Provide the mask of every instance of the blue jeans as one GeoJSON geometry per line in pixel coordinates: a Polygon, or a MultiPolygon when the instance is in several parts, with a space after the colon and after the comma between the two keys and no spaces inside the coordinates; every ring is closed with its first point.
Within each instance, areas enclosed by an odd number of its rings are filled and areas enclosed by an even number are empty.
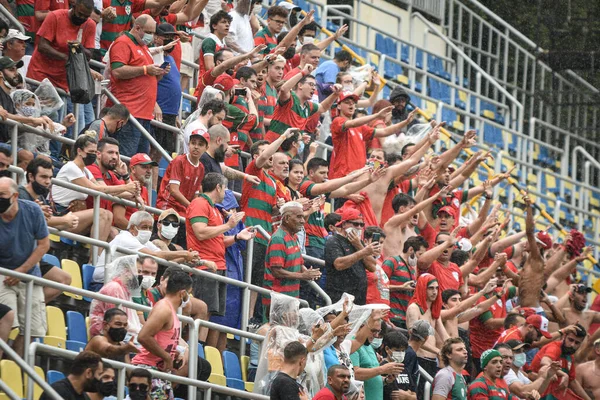
{"type": "MultiPolygon", "coordinates": [[[[138,153],[144,153],[148,154],[150,149],[150,144],[148,139],[143,135],[141,131],[134,126],[130,119],[117,134],[113,137],[119,141],[119,146],[120,154],[130,157],[138,153]]],[[[152,135],[152,129],[150,120],[138,119],[138,122],[152,135]]]]}

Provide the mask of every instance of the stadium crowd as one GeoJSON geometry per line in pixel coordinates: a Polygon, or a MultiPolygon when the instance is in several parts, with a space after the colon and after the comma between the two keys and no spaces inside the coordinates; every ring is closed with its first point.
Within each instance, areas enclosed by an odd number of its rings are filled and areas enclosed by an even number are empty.
{"type": "MultiPolygon", "coordinates": [[[[480,185],[470,186],[468,181],[483,163],[495,163],[491,152],[466,153],[477,143],[476,131],[461,132],[462,139],[451,146],[442,135],[443,122],[422,122],[406,91],[398,85],[387,99],[378,99],[383,84],[375,71],[354,68],[353,53],[339,49],[331,59],[321,62],[322,54],[348,31],[345,25],[321,41],[312,11],[299,18],[298,8],[285,2],[263,9],[260,0],[17,0],[3,3],[26,29],[23,33],[0,20],[0,250],[0,267],[69,285],[72,276],[41,259],[51,248],[48,227],[97,239],[119,248],[109,259],[101,247],[88,260],[97,260],[89,288],[110,297],[153,307],[149,314],[94,299],[89,307],[91,340],[72,363],[67,377],[51,386],[66,399],[104,399],[116,395],[115,370],[100,357],[139,366],[128,375],[128,399],[173,399],[183,386],[151,376],[149,369],[187,376],[189,362],[188,333],[176,313],[239,329],[243,318],[250,321],[249,329],[265,336],[265,342],[251,344],[249,374],[256,392],[277,399],[424,399],[426,386],[423,370],[432,378],[430,399],[600,399],[600,332],[600,302],[587,309],[591,288],[580,282],[575,268],[592,251],[575,229],[562,239],[537,230],[530,196],[521,196],[516,212],[527,216],[524,230],[514,231],[509,210],[492,196],[496,186],[502,186],[512,170],[490,177],[480,185]],[[90,62],[90,73],[98,88],[106,87],[118,102],[97,91],[94,100],[76,106],[69,95],[58,101],[58,93],[69,92],[69,70],[74,48],[106,66],[101,70],[90,62]],[[252,290],[248,315],[242,315],[242,289],[212,277],[226,277],[243,281],[249,267],[251,284],[273,291],[265,297],[252,290]],[[136,203],[136,208],[102,198],[95,218],[93,196],[51,182],[55,179],[136,203]],[[47,131],[45,136],[19,130],[16,144],[6,119],[47,131]],[[194,87],[195,111],[181,120],[181,97],[194,87]],[[27,179],[18,184],[7,167],[20,166],[27,179]],[[156,258],[204,271],[190,274],[182,267],[158,265],[156,258]],[[160,216],[144,211],[154,191],[160,216]],[[334,304],[326,306],[315,285],[329,296],[334,304]],[[175,157],[158,172],[165,152],[175,157]],[[76,138],[72,146],[52,137],[76,138]]],[[[15,277],[0,278],[0,338],[6,341],[13,327],[21,330],[11,346],[23,355],[27,284],[15,277]]],[[[45,337],[47,328],[46,305],[60,300],[61,290],[35,285],[31,313],[32,338],[45,337]]],[[[228,337],[218,330],[201,328],[199,342],[226,351],[228,337]]],[[[199,360],[198,379],[207,380],[211,366],[199,360]]]]}

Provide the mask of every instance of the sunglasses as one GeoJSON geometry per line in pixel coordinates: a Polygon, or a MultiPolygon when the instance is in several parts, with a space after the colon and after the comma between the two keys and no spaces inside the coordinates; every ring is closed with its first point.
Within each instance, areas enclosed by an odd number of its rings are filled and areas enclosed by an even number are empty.
{"type": "Polygon", "coordinates": [[[128,385],[130,391],[136,391],[147,392],[149,388],[150,387],[146,384],[142,384],[130,383],[129,386],[128,385]]]}
{"type": "Polygon", "coordinates": [[[169,226],[169,225],[175,228],[178,228],[180,226],[180,222],[178,221],[173,221],[163,220],[161,222],[163,226],[169,226]]]}
{"type": "Polygon", "coordinates": [[[363,227],[365,226],[364,222],[358,222],[346,221],[349,223],[353,225],[353,226],[358,228],[359,227],[363,227]]]}

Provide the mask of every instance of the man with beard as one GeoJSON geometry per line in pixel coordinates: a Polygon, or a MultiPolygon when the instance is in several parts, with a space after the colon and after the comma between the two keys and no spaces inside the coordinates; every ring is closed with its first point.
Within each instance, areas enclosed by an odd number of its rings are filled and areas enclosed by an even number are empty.
{"type": "Polygon", "coordinates": [[[104,315],[103,322],[103,327],[102,334],[92,337],[85,348],[86,351],[92,351],[104,358],[126,363],[130,363],[130,354],[139,352],[134,343],[134,336],[127,342],[123,342],[127,334],[128,321],[126,312],[116,307],[107,310],[104,315]]]}
{"type": "MultiPolygon", "coordinates": [[[[482,373],[469,385],[468,392],[468,398],[471,400],[484,400],[495,399],[514,400],[515,396],[511,394],[509,389],[506,383],[503,379],[503,374],[504,364],[502,355],[498,350],[490,349],[483,352],[481,356],[481,365],[482,373]]],[[[531,395],[527,399],[539,399],[539,396],[531,395]]]]}
{"type": "MultiPolygon", "coordinates": [[[[321,273],[319,269],[307,269],[303,264],[302,256],[296,235],[303,228],[305,220],[303,206],[297,202],[288,202],[281,207],[282,218],[280,227],[273,234],[267,248],[265,259],[264,286],[268,289],[293,297],[299,298],[300,280],[311,281],[320,279],[321,273]]],[[[262,302],[266,306],[270,306],[270,298],[264,297],[262,302]]]]}
{"type": "Polygon", "coordinates": [[[503,377],[509,388],[511,393],[519,398],[524,399],[535,391],[539,399],[539,394],[544,392],[552,381],[558,368],[557,366],[551,365],[544,366],[541,370],[538,378],[533,383],[526,375],[522,369],[526,362],[526,355],[524,349],[528,347],[525,343],[517,340],[512,340],[494,347],[500,352],[504,360],[503,377]]]}
{"type": "MultiPolygon", "coordinates": [[[[157,167],[157,163],[150,158],[146,153],[139,153],[130,158],[130,179],[135,182],[139,182],[140,190],[140,196],[146,205],[150,204],[149,199],[147,186],[152,175],[153,167],[157,167]]],[[[125,219],[129,220],[130,216],[138,210],[138,208],[126,206],[125,219]]],[[[127,178],[126,175],[123,179],[127,178]]]]}
{"type": "Polygon", "coordinates": [[[313,400],[333,400],[344,399],[345,395],[348,391],[350,386],[350,372],[346,366],[342,365],[334,365],[329,368],[327,372],[327,386],[320,390],[313,398],[313,400]]]}
{"type": "Polygon", "coordinates": [[[464,342],[459,338],[450,338],[444,342],[440,352],[440,356],[445,368],[441,369],[435,376],[432,386],[432,400],[445,400],[449,398],[456,400],[467,400],[467,385],[463,376],[462,372],[468,361],[468,353],[464,342]]]}
{"type": "Polygon", "coordinates": [[[538,373],[543,366],[552,364],[557,365],[561,368],[557,373],[558,380],[553,382],[543,395],[542,400],[551,400],[565,398],[573,398],[566,396],[574,394],[586,400],[591,400],[576,378],[576,374],[574,354],[576,353],[587,334],[586,330],[580,325],[576,325],[578,329],[576,333],[568,332],[562,341],[555,341],[548,344],[541,348],[534,358],[531,364],[532,371],[538,373]],[[559,393],[563,394],[565,397],[556,396],[559,393]],[[565,386],[567,388],[565,393],[565,386]]]}
{"type": "Polygon", "coordinates": [[[600,313],[592,310],[585,310],[589,293],[591,293],[592,289],[583,284],[572,285],[568,295],[569,306],[562,309],[563,314],[568,324],[573,324],[577,323],[584,327],[587,330],[589,330],[591,323],[600,323],[600,313]]]}
{"type": "MultiPolygon", "coordinates": [[[[97,386],[101,379],[103,368],[103,364],[100,356],[92,351],[83,351],[74,358],[69,375],[63,379],[53,383],[51,386],[62,398],[73,400],[83,400],[87,398],[84,392],[98,392],[97,386]]],[[[49,400],[54,398],[44,392],[41,396],[39,400],[49,400]]]]}
{"type": "Polygon", "coordinates": [[[547,339],[552,339],[552,335],[548,331],[548,320],[543,316],[535,314],[526,318],[526,324],[520,327],[516,326],[505,331],[501,334],[497,342],[498,344],[502,343],[506,343],[511,340],[518,340],[530,345],[538,341],[543,337],[547,339]]]}
{"type": "MultiPolygon", "coordinates": [[[[105,137],[98,142],[97,149],[97,158],[95,163],[87,166],[88,170],[92,173],[94,179],[99,185],[112,186],[124,185],[131,182],[126,163],[120,160],[119,149],[119,142],[115,139],[109,137],[105,137]]],[[[120,204],[113,203],[108,200],[100,199],[100,208],[109,210],[113,212],[113,226],[121,230],[127,229],[128,221],[125,216],[126,212],[126,207],[120,204]]],[[[130,200],[134,200],[142,205],[146,204],[140,196],[135,196],[129,192],[123,192],[117,196],[130,200]]],[[[92,196],[88,196],[86,203],[88,209],[93,208],[93,204],[94,200],[92,196]]]]}
{"type": "MultiPolygon", "coordinates": [[[[392,111],[392,123],[394,124],[406,120],[408,116],[407,105],[410,101],[410,97],[406,91],[402,86],[396,86],[391,92],[389,100],[395,108],[392,111]]],[[[407,126],[403,128],[402,132],[406,132],[412,125],[416,123],[417,122],[410,122],[407,126]]]]}
{"type": "Polygon", "coordinates": [[[80,135],[88,131],[95,131],[97,135],[97,139],[101,140],[105,135],[112,136],[119,132],[124,125],[129,121],[130,114],[127,108],[121,104],[115,104],[107,110],[105,115],[91,123],[80,132],[80,135]]]}

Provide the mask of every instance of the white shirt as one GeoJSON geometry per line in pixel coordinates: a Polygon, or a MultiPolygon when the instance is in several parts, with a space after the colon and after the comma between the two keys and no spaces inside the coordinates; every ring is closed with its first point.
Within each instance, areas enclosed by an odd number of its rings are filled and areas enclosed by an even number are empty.
{"type": "MultiPolygon", "coordinates": [[[[149,240],[145,245],[141,244],[138,239],[131,234],[128,230],[122,230],[109,244],[112,250],[118,246],[133,251],[138,251],[141,249],[145,248],[152,251],[160,251],[160,249],[149,240]]],[[[98,264],[94,270],[92,281],[95,282],[104,282],[104,270],[106,249],[100,256],[98,260],[98,264]]],[[[128,255],[117,251],[115,251],[112,259],[128,255]]]]}
{"type": "MultiPolygon", "coordinates": [[[[229,33],[227,37],[228,41],[235,42],[241,49],[243,53],[250,52],[254,46],[254,39],[250,22],[250,16],[241,14],[234,10],[229,13],[232,18],[232,21],[230,25],[229,33]]],[[[234,52],[236,56],[240,53],[234,52]]]]}
{"type": "MultiPolygon", "coordinates": [[[[54,202],[59,204],[64,207],[68,207],[73,200],[86,200],[89,195],[78,192],[56,185],[52,185],[51,195],[54,202]]],[[[73,161],[69,161],[61,168],[56,178],[56,179],[68,182],[84,177],[94,181],[92,173],[86,168],[82,171],[73,161]]]]}
{"type": "Polygon", "coordinates": [[[193,132],[198,130],[203,132],[207,132],[208,128],[199,120],[201,119],[196,119],[196,120],[190,123],[185,127],[184,132],[183,134],[184,138],[183,146],[184,154],[188,154],[188,149],[190,137],[192,133],[193,132]]]}
{"type": "MultiPolygon", "coordinates": [[[[531,381],[519,368],[518,373],[515,373],[513,369],[511,368],[508,373],[504,376],[504,379],[508,387],[509,385],[509,388],[511,384],[515,382],[519,382],[525,385],[527,385],[531,383],[531,381]]],[[[516,395],[515,398],[520,399],[516,395]]]]}

